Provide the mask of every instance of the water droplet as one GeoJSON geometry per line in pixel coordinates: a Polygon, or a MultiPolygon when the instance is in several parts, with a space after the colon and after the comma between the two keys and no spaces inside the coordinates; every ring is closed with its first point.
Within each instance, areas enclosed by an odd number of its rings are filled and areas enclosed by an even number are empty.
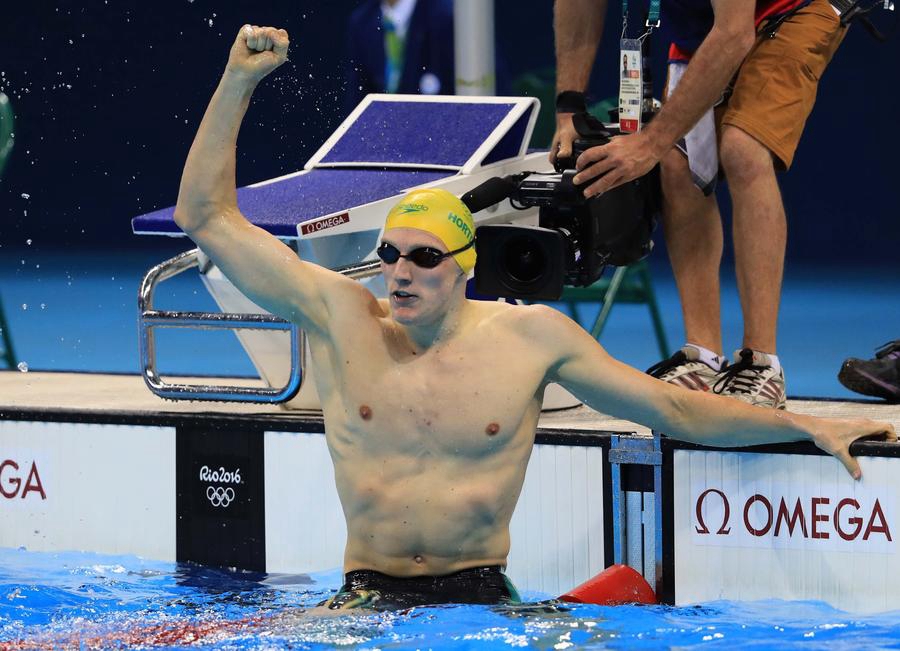
{"type": "Polygon", "coordinates": [[[28,365],[26,362],[22,361],[17,364],[17,367],[20,372],[27,373],[29,370],[28,365]]]}
{"type": "Polygon", "coordinates": [[[22,305],[22,309],[23,311],[28,309],[28,307],[26,303],[23,303],[22,305]]]}

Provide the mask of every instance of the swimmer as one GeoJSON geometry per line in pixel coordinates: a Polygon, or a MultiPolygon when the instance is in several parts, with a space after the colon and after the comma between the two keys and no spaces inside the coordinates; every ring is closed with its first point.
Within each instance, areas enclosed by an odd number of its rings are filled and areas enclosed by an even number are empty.
{"type": "Polygon", "coordinates": [[[389,297],[378,300],[358,282],[302,260],[276,238],[246,221],[236,204],[235,161],[237,134],[256,84],[286,60],[289,40],[285,30],[254,26],[241,28],[185,163],[175,214],[176,222],[243,293],[265,309],[297,324],[307,333],[324,413],[326,436],[348,532],[344,558],[345,585],[327,605],[333,608],[399,603],[492,603],[516,601],[515,590],[503,574],[510,545],[509,523],[523,484],[546,385],[557,381],[595,410],[643,424],[674,438],[699,444],[730,447],[807,440],[839,459],[854,478],[861,476],[858,462],[848,454],[851,441],[874,434],[897,440],[891,425],[868,420],[832,420],[772,411],[662,382],[613,359],[588,333],[554,308],[466,300],[465,285],[476,258],[472,215],[460,200],[443,189],[413,190],[390,211],[378,252],[389,297]]]}

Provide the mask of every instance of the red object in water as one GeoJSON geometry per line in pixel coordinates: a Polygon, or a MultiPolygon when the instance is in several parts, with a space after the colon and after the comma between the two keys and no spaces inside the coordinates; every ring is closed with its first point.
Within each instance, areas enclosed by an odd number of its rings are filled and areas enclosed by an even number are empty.
{"type": "Polygon", "coordinates": [[[578,603],[587,603],[600,605],[643,604],[657,604],[658,600],[652,588],[639,573],[627,565],[618,564],[610,566],[594,577],[573,589],[559,598],[564,601],[578,603]]]}

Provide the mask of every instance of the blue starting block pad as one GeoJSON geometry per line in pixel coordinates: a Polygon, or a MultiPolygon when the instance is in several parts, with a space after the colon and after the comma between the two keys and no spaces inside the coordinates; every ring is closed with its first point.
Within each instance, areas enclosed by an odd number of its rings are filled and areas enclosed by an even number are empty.
{"type": "MultiPolygon", "coordinates": [[[[248,220],[278,237],[288,239],[303,237],[305,223],[345,213],[359,207],[400,196],[412,188],[431,184],[454,176],[476,174],[480,169],[524,156],[537,114],[538,102],[532,98],[513,98],[399,95],[368,95],[309,160],[302,171],[237,189],[238,206],[248,220]]],[[[132,222],[134,234],[184,235],[173,220],[174,206],[135,217],[132,222]]]]}
{"type": "MultiPolygon", "coordinates": [[[[248,220],[280,238],[297,238],[299,224],[327,215],[344,211],[350,206],[361,205],[403,193],[409,188],[436,181],[451,174],[445,171],[390,169],[326,169],[301,172],[279,180],[238,189],[237,200],[239,208],[248,220]]],[[[173,219],[174,206],[137,217],[131,222],[135,234],[155,234],[184,235],[173,219]]]]}

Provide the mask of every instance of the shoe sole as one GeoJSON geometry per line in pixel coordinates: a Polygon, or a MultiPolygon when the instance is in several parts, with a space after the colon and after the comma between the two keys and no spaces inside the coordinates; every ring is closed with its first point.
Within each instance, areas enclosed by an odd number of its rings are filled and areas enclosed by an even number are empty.
{"type": "Polygon", "coordinates": [[[845,362],[839,372],[838,379],[848,389],[861,394],[882,398],[889,402],[900,402],[900,388],[894,387],[884,382],[849,363],[845,362]]]}

